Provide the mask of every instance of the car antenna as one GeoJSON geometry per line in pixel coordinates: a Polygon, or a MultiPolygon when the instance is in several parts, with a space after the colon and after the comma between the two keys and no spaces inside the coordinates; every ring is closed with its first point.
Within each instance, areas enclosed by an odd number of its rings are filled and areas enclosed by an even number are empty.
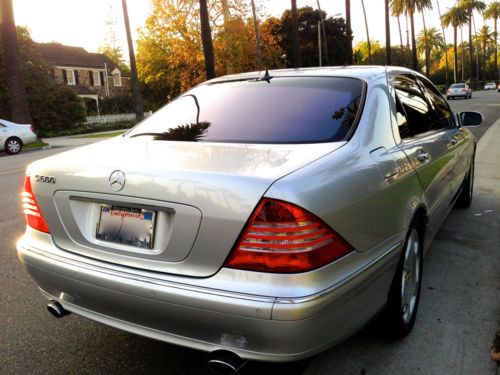
{"type": "Polygon", "coordinates": [[[266,82],[270,83],[270,81],[273,77],[269,74],[269,72],[267,68],[266,69],[264,76],[258,79],[258,81],[266,81],[266,82]]]}

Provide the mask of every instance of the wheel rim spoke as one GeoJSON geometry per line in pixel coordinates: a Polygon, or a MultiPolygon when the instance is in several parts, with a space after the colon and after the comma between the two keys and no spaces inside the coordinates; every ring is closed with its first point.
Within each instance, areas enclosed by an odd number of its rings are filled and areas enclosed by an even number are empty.
{"type": "Polygon", "coordinates": [[[403,318],[406,323],[410,321],[414,313],[417,299],[420,281],[420,262],[419,251],[420,247],[418,233],[414,229],[410,234],[405,249],[402,274],[401,287],[401,303],[403,318]]]}

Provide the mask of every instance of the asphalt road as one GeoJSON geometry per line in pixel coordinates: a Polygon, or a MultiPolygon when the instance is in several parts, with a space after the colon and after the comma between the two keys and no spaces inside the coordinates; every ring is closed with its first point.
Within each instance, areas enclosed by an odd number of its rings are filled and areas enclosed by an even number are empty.
{"type": "MultiPolygon", "coordinates": [[[[492,194],[498,194],[496,187],[481,187],[477,192],[475,202],[469,210],[453,211],[444,224],[426,258],[424,272],[424,281],[421,305],[415,331],[404,342],[394,342],[384,339],[374,324],[343,343],[314,358],[296,363],[281,365],[251,363],[244,369],[243,374],[416,374],[490,374],[493,368],[487,357],[488,347],[498,323],[500,288],[498,283],[499,257],[494,246],[499,240],[498,216],[500,198],[492,205],[492,194]]],[[[16,257],[15,243],[24,230],[24,220],[21,214],[19,195],[24,169],[29,162],[60,152],[65,148],[25,152],[16,156],[0,155],[0,280],[1,289],[0,320],[0,372],[7,374],[61,374],[65,373],[148,374],[207,374],[206,363],[207,354],[147,339],[104,326],[74,315],[58,320],[50,316],[45,308],[45,301],[39,294],[35,284],[22,269],[16,257]]],[[[483,112],[486,118],[484,125],[472,131],[480,138],[490,125],[500,117],[500,96],[495,92],[475,93],[472,100],[458,100],[450,102],[455,111],[476,110],[483,112]]]]}

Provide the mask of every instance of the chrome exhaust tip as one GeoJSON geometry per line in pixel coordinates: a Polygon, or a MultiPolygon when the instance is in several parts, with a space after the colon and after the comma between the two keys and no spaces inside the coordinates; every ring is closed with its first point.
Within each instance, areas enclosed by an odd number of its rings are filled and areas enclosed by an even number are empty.
{"type": "Polygon", "coordinates": [[[61,304],[59,302],[55,301],[50,301],[47,305],[48,312],[52,313],[50,314],[57,318],[61,318],[69,314],[69,312],[63,308],[61,304]]]}
{"type": "Polygon", "coordinates": [[[234,353],[228,351],[220,350],[212,353],[210,358],[207,363],[208,368],[214,373],[220,375],[236,375],[244,367],[247,362],[234,353]]]}

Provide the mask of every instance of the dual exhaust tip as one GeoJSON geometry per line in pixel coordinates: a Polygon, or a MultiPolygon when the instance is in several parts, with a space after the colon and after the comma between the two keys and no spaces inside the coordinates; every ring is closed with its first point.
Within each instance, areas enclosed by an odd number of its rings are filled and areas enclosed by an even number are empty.
{"type": "Polygon", "coordinates": [[[52,313],[50,314],[57,318],[61,318],[69,314],[69,312],[63,308],[63,307],[59,302],[55,301],[50,301],[47,305],[48,312],[52,313]]]}
{"type": "Polygon", "coordinates": [[[219,350],[212,353],[210,358],[207,363],[208,368],[215,374],[222,375],[234,375],[238,374],[241,369],[246,365],[246,361],[242,359],[236,354],[229,351],[219,350]]]}
{"type": "MultiPolygon", "coordinates": [[[[236,354],[232,352],[223,350],[219,350],[212,353],[210,358],[207,363],[208,368],[215,374],[222,375],[237,375],[241,369],[246,365],[246,361],[242,359],[236,354]]],[[[51,315],[57,318],[61,318],[69,314],[70,312],[64,309],[62,305],[57,301],[52,300],[47,304],[47,308],[51,315]]]]}

